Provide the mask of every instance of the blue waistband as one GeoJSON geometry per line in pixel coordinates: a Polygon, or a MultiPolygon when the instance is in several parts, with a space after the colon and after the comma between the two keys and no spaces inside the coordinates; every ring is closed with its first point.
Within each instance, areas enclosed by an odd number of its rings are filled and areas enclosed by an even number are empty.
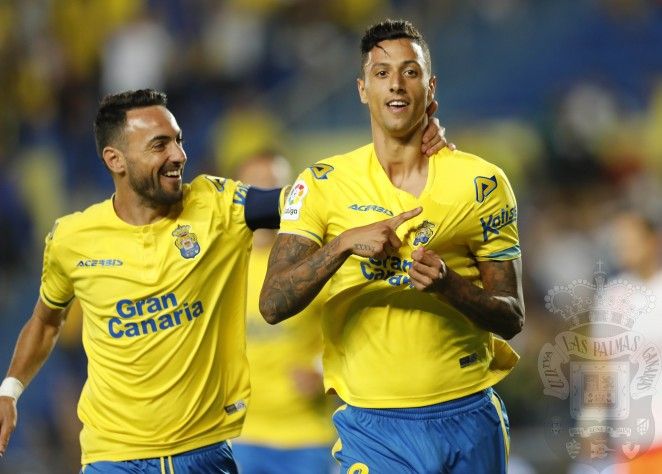
{"type": "Polygon", "coordinates": [[[488,388],[479,392],[466,396],[436,404],[418,407],[406,408],[364,408],[348,405],[348,409],[352,410],[356,410],[367,414],[394,418],[411,419],[429,419],[453,416],[479,408],[487,403],[491,403],[491,397],[493,392],[493,388],[488,388]]]}

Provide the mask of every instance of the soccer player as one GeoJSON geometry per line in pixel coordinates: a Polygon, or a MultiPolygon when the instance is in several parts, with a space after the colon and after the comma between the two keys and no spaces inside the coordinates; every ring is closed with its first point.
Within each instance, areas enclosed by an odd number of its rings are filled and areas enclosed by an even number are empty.
{"type": "Polygon", "coordinates": [[[373,143],[346,154],[326,159],[305,170],[294,184],[281,215],[281,229],[270,255],[269,268],[260,297],[260,309],[267,322],[279,323],[302,309],[330,279],[329,297],[323,315],[325,388],[347,402],[333,415],[339,438],[333,453],[346,473],[505,473],[509,444],[506,411],[492,386],[510,372],[519,357],[502,338],[511,338],[521,330],[524,318],[515,196],[502,170],[477,156],[445,148],[428,159],[420,151],[421,136],[426,123],[425,109],[433,99],[437,80],[432,76],[429,49],[419,32],[409,22],[387,20],[369,28],[361,41],[362,68],[358,83],[359,98],[369,107],[373,143]]]}
{"type": "MultiPolygon", "coordinates": [[[[337,405],[333,398],[324,396],[321,372],[322,338],[320,320],[322,294],[297,317],[276,326],[269,326],[259,313],[259,295],[266,271],[269,253],[276,236],[274,229],[255,230],[248,273],[247,324],[247,354],[250,370],[251,398],[241,436],[233,444],[233,451],[241,474],[329,474],[335,466],[329,450],[337,436],[329,417],[337,405]]],[[[239,165],[236,176],[240,181],[264,188],[279,187],[291,182],[290,164],[280,155],[266,151],[249,157],[239,165]]]]}
{"type": "MultiPolygon", "coordinates": [[[[108,95],[101,103],[94,125],[98,151],[116,187],[113,197],[79,212],[58,219],[46,239],[40,293],[32,315],[20,333],[6,379],[0,385],[0,456],[4,453],[17,420],[16,401],[48,357],[64,322],[64,310],[75,296],[83,309],[83,342],[88,360],[88,375],[77,409],[83,426],[80,438],[84,473],[175,472],[236,473],[236,468],[228,441],[240,433],[249,394],[249,377],[245,351],[246,274],[254,228],[277,228],[280,190],[253,189],[233,180],[201,174],[189,184],[183,184],[183,173],[187,158],[184,151],[182,133],[167,105],[166,95],[151,89],[108,95]]],[[[436,124],[433,129],[430,153],[443,146],[442,131],[436,124]]]]}

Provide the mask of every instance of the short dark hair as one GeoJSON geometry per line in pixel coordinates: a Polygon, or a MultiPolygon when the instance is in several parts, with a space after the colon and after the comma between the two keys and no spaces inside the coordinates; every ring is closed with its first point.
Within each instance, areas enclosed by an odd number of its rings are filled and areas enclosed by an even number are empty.
{"type": "Polygon", "coordinates": [[[167,106],[167,97],[165,93],[152,89],[141,89],[143,90],[127,91],[108,95],[103,98],[100,104],[94,124],[94,131],[97,151],[100,157],[102,157],[103,149],[110,144],[117,142],[126,124],[126,115],[127,111],[138,108],[153,106],[167,106]]]}
{"type": "Polygon", "coordinates": [[[431,60],[429,48],[421,33],[416,28],[412,23],[407,20],[397,20],[387,19],[379,23],[373,25],[367,29],[361,40],[361,77],[363,75],[369,52],[379,43],[385,40],[390,40],[404,38],[409,39],[417,44],[421,46],[428,68],[428,72],[431,72],[431,60]]]}

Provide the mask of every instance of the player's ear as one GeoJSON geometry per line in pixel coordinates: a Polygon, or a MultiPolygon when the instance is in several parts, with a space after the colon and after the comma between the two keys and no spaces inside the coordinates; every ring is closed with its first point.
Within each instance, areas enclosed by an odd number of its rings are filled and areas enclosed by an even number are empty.
{"type": "Polygon", "coordinates": [[[428,91],[427,104],[429,105],[434,99],[436,88],[436,76],[432,75],[429,81],[429,87],[428,91]]]}
{"type": "Polygon", "coordinates": [[[118,149],[110,146],[106,146],[103,150],[102,154],[102,158],[108,168],[112,173],[119,174],[125,171],[126,166],[124,154],[118,149]]]}
{"type": "Polygon", "coordinates": [[[362,78],[358,78],[357,81],[357,86],[361,102],[364,104],[368,103],[367,95],[365,89],[365,82],[362,78]]]}

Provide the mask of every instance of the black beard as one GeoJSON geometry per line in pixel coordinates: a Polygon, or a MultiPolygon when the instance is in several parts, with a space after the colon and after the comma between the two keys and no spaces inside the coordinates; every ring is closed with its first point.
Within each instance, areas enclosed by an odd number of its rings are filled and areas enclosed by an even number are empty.
{"type": "Polygon", "coordinates": [[[132,188],[142,199],[145,204],[149,207],[154,208],[162,206],[169,206],[178,203],[182,198],[183,193],[181,189],[173,193],[167,193],[163,190],[158,181],[155,183],[150,175],[139,180],[130,173],[128,175],[130,184],[132,188]]]}

